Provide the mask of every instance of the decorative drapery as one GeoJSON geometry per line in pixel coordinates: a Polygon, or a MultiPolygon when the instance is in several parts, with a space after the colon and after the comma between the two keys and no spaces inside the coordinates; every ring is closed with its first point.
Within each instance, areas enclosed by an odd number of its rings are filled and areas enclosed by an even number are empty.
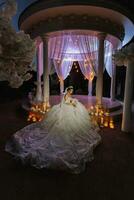
{"type": "Polygon", "coordinates": [[[64,80],[66,79],[70,72],[72,67],[73,62],[71,61],[67,61],[63,59],[64,60],[58,61],[60,60],[53,60],[57,75],[58,75],[60,83],[60,90],[61,94],[63,93],[64,89],[64,80]]]}
{"type": "MultiPolygon", "coordinates": [[[[49,40],[48,46],[49,68],[49,73],[52,73],[56,71],[60,81],[61,93],[63,92],[64,88],[64,80],[66,79],[70,72],[74,61],[78,61],[81,71],[86,79],[88,79],[89,83],[88,84],[88,94],[91,95],[92,91],[92,81],[95,75],[96,77],[98,73],[98,44],[99,42],[97,36],[85,35],[76,35],[69,33],[71,34],[63,34],[59,36],[50,37],[49,40]]],[[[111,78],[113,75],[113,70],[112,53],[113,49],[112,45],[109,41],[105,40],[105,51],[104,60],[105,66],[104,64],[104,69],[106,68],[107,71],[111,78]]],[[[44,73],[43,72],[43,61],[42,57],[43,53],[43,47],[42,43],[40,43],[39,48],[40,53],[39,54],[39,64],[40,74],[44,73]]]]}
{"type": "Polygon", "coordinates": [[[69,37],[65,37],[64,36],[60,37],[55,37],[50,39],[49,42],[49,59],[52,60],[55,67],[55,69],[60,81],[60,90],[61,94],[63,93],[64,89],[64,81],[67,77],[69,74],[71,70],[72,64],[73,62],[71,60],[67,60],[66,56],[66,52],[69,46],[69,37]]]}
{"type": "Polygon", "coordinates": [[[112,43],[111,43],[107,41],[105,41],[105,49],[104,62],[104,66],[106,69],[108,73],[111,78],[113,77],[114,69],[112,56],[113,54],[113,47],[112,43]]]}
{"type": "Polygon", "coordinates": [[[85,36],[79,36],[79,41],[78,46],[79,44],[79,50],[81,54],[82,52],[81,56],[82,60],[79,61],[80,67],[81,70],[83,74],[88,81],[88,95],[92,96],[92,81],[95,75],[96,74],[97,74],[98,55],[98,38],[91,36],[83,35],[85,36]]]}
{"type": "Polygon", "coordinates": [[[97,55],[98,45],[98,41],[97,37],[93,36],[79,35],[74,35],[68,34],[70,35],[64,35],[56,37],[50,38],[49,45],[49,58],[53,60],[56,71],[61,83],[62,84],[63,84],[63,80],[68,76],[70,71],[72,67],[73,61],[78,61],[82,72],[86,79],[88,79],[89,83],[89,92],[88,92],[91,96],[91,92],[92,86],[91,88],[92,80],[97,71],[98,53],[97,55]]]}
{"type": "MultiPolygon", "coordinates": [[[[62,60],[71,61],[84,61],[84,63],[85,65],[90,67],[90,71],[92,71],[97,77],[98,67],[98,39],[96,36],[80,35],[74,35],[68,34],[70,35],[63,35],[55,37],[50,38],[49,41],[49,59],[54,60],[58,60],[56,61],[61,63],[60,64],[61,68],[62,66],[65,62],[63,64],[62,60]]],[[[104,69],[106,68],[106,69],[110,76],[112,76],[112,56],[113,48],[112,43],[106,40],[105,41],[105,53],[104,60],[105,58],[104,64],[105,62],[104,69]]]]}

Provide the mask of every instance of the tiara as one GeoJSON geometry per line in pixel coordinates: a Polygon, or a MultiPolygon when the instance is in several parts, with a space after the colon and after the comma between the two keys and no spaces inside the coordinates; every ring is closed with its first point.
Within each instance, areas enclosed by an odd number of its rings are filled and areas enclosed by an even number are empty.
{"type": "Polygon", "coordinates": [[[65,89],[65,93],[66,93],[68,89],[73,89],[73,86],[70,86],[65,89]]]}

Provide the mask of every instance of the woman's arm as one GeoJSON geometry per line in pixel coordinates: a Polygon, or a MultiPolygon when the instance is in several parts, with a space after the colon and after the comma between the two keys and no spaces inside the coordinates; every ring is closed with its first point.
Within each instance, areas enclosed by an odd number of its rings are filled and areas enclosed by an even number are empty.
{"type": "Polygon", "coordinates": [[[76,101],[74,101],[74,99],[69,97],[68,98],[66,94],[64,98],[66,104],[71,105],[75,107],[76,105],[76,101]]]}
{"type": "Polygon", "coordinates": [[[76,106],[76,100],[75,102],[72,98],[70,101],[70,102],[75,108],[76,106]]]}

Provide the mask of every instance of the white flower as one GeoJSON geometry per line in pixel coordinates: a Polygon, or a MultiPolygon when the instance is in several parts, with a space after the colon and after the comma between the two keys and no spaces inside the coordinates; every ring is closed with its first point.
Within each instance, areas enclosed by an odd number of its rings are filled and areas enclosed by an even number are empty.
{"type": "MultiPolygon", "coordinates": [[[[35,53],[35,48],[34,41],[26,34],[22,31],[17,33],[15,31],[11,25],[11,21],[10,17],[7,17],[7,16],[11,10],[11,8],[13,9],[14,4],[14,0],[8,0],[8,6],[4,7],[3,11],[2,9],[3,15],[0,15],[0,81],[9,81],[10,86],[16,88],[20,87],[23,83],[23,82],[28,80],[32,77],[31,76],[28,72],[33,68],[28,68],[31,63],[33,59],[33,57],[35,53]]],[[[13,13],[13,11],[11,15],[11,11],[10,14],[11,16],[13,13]]]]}
{"type": "Polygon", "coordinates": [[[24,81],[28,81],[29,80],[32,78],[32,75],[29,73],[25,74],[23,77],[24,81]]]}
{"type": "Polygon", "coordinates": [[[16,0],[6,0],[6,5],[4,6],[3,7],[1,11],[1,16],[6,17],[4,18],[9,18],[9,19],[16,14],[17,8],[16,0]]]}
{"type": "Polygon", "coordinates": [[[128,60],[134,60],[134,43],[131,43],[131,44],[125,47],[120,50],[119,50],[116,52],[115,53],[113,56],[114,56],[114,58],[116,65],[120,66],[125,65],[127,65],[128,60]]]}

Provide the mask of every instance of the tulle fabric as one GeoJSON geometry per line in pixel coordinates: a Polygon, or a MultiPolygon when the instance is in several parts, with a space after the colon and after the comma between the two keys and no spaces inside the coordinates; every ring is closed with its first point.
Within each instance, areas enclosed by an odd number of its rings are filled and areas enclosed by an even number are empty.
{"type": "Polygon", "coordinates": [[[7,142],[6,147],[5,146],[6,151],[12,154],[17,158],[21,159],[22,163],[28,163],[35,167],[40,169],[43,168],[55,169],[62,170],[66,170],[72,173],[78,173],[82,172],[85,168],[86,162],[93,160],[93,151],[96,146],[101,142],[101,138],[98,133],[98,127],[94,126],[91,122],[87,111],[85,107],[77,100],[69,97],[66,101],[64,97],[61,103],[52,107],[42,122],[40,122],[29,125],[18,131],[12,136],[11,140],[7,142]],[[75,104],[76,106],[71,105],[70,102],[75,104]]]}

